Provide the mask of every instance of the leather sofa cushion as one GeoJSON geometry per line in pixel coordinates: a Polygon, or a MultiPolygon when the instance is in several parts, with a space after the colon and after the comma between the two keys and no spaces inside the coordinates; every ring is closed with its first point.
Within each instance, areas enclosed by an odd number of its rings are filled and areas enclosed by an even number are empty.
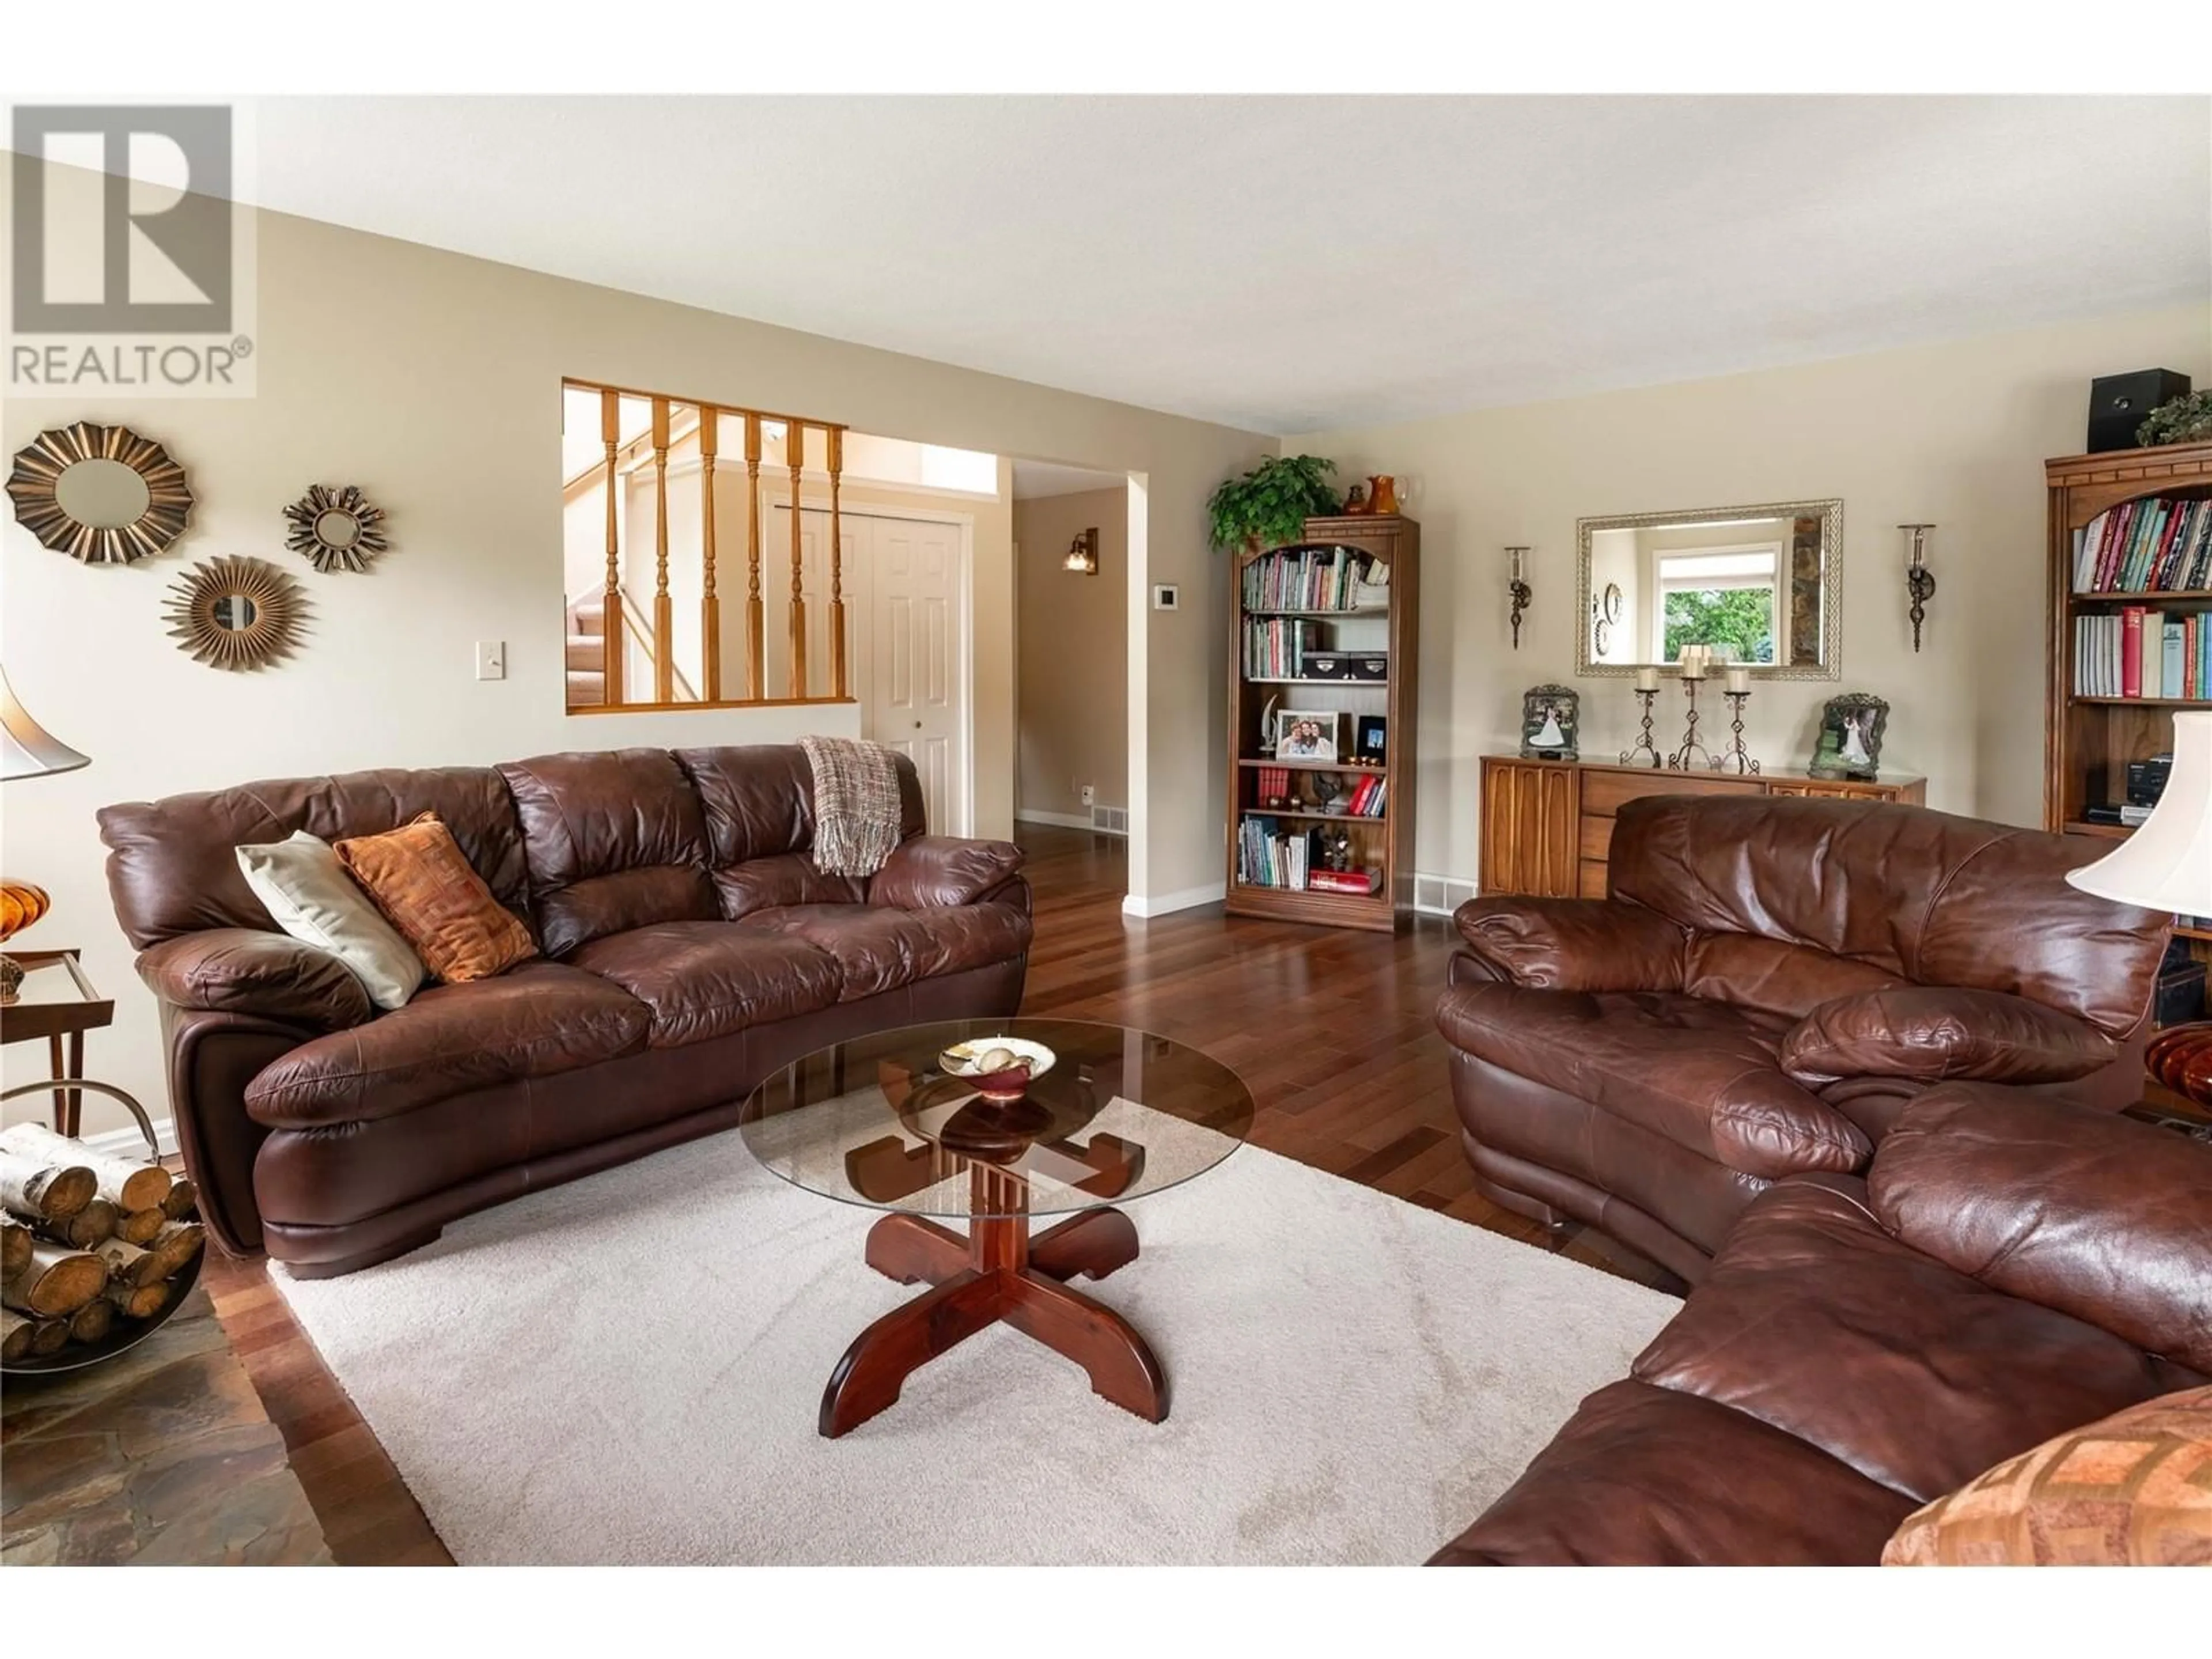
{"type": "Polygon", "coordinates": [[[266,927],[269,916],[238,866],[234,849],[243,844],[280,841],[301,829],[328,842],[385,832],[434,811],[453,836],[471,865],[503,906],[520,912],[527,903],[528,881],[520,828],[507,787],[497,771],[488,767],[376,770],[328,776],[252,782],[224,789],[106,806],[96,814],[102,840],[111,850],[106,873],[116,914],[134,946],[141,949],[177,934],[223,927],[266,927]]]}
{"type": "Polygon", "coordinates": [[[1437,1024],[1453,1045],[1511,1072],[1581,1098],[1743,1174],[1772,1178],[1803,1170],[1853,1171],[1865,1164],[1870,1145],[1855,1125],[1784,1075],[1774,1059],[1784,1018],[1676,994],[1546,992],[1504,984],[1467,984],[1448,988],[1437,1006],[1437,1024]]]}
{"type": "Polygon", "coordinates": [[[2165,1391],[2172,1377],[2125,1340],[2061,1313],[1997,1292],[1891,1237],[1868,1211],[1861,1182],[1821,1176],[1782,1182],[1751,1205],[1683,1309],[1632,1365],[1633,1377],[1731,1406],[1818,1447],[1871,1479],[1925,1503],[2057,1432],[2165,1391]]]}
{"type": "MultiPolygon", "coordinates": [[[[674,757],[690,780],[701,802],[709,842],[708,861],[716,871],[750,860],[810,850],[813,838],[813,776],[804,752],[797,744],[729,746],[676,750],[674,757]]],[[[921,834],[926,828],[926,811],[918,775],[910,757],[894,755],[901,798],[902,837],[921,834]]]]}
{"type": "Polygon", "coordinates": [[[661,750],[631,749],[544,756],[499,767],[513,793],[525,838],[532,896],[546,954],[563,958],[591,939],[660,921],[712,919],[719,913],[706,872],[708,845],[700,800],[672,754],[661,750]]]}
{"type": "Polygon", "coordinates": [[[2108,1035],[2123,1036],[2142,1021],[2165,946],[2166,919],[2070,888],[2063,875],[2109,851],[2109,843],[2078,836],[2061,836],[1885,802],[1728,796],[1643,798],[1620,806],[1608,854],[1611,890],[1699,931],[1761,935],[1857,960],[1920,984],[1966,986],[2021,995],[2087,1020],[2108,1035]]]}
{"type": "Polygon", "coordinates": [[[1590,1395],[1563,1430],[1476,1522],[1435,1558],[1433,1565],[1873,1565],[1913,1500],[1868,1479],[1815,1448],[1734,1408],[1626,1379],[1590,1395]]]}
{"type": "Polygon", "coordinates": [[[647,1007],[605,979],[569,966],[533,960],[494,978],[426,989],[404,1006],[359,1026],[305,1042],[262,1070],[245,1090],[246,1109],[258,1121],[270,1127],[302,1127],[397,1115],[467,1091],[521,1079],[552,1075],[626,1054],[643,1046],[650,1020],[647,1007]]]}
{"type": "Polygon", "coordinates": [[[180,936],[158,943],[138,957],[136,965],[141,978],[156,996],[174,1007],[253,1016],[325,1030],[344,1030],[368,1019],[374,1011],[362,982],[335,954],[267,929],[221,928],[180,936]]]}
{"type": "Polygon", "coordinates": [[[1817,1006],[1785,1036],[1778,1056],[1787,1073],[1814,1088],[1849,1077],[1875,1075],[1931,1081],[1962,1077],[2025,1085],[2080,1079],[2114,1061],[2119,1050],[2112,1039],[2081,1020],[2016,995],[1960,988],[1911,986],[1837,999],[1817,1006]]]}
{"type": "Polygon", "coordinates": [[[921,835],[903,841],[867,882],[867,899],[870,904],[913,909],[967,905],[1018,875],[1026,860],[1024,850],[1011,842],[921,835]]]}
{"type": "Polygon", "coordinates": [[[1613,900],[1496,896],[1472,899],[1457,908],[1453,920],[1468,953],[1500,980],[1533,988],[1589,992],[1679,992],[1682,988],[1686,932],[1680,926],[1639,905],[1613,900]]]}
{"type": "Polygon", "coordinates": [[[341,840],[333,849],[339,861],[361,885],[434,978],[451,984],[488,978],[537,953],[537,946],[520,919],[501,906],[469,864],[453,836],[433,812],[382,835],[341,840]]]}
{"type": "Polygon", "coordinates": [[[1892,1128],[1869,1176],[1869,1204],[1882,1223],[1914,1248],[2001,1292],[2087,1320],[2201,1373],[2212,1374],[2212,1151],[2158,1127],[2109,1115],[2063,1101],[1984,1083],[1950,1082],[1925,1092],[1892,1128]]]}
{"type": "Polygon", "coordinates": [[[857,878],[826,874],[816,869],[810,857],[800,852],[754,859],[714,870],[713,878],[724,918],[735,921],[760,909],[800,905],[860,905],[866,901],[866,883],[857,878]]]}
{"type": "Polygon", "coordinates": [[[923,979],[1015,958],[1025,954],[1031,937],[1030,919],[1008,907],[981,905],[910,911],[889,908],[808,905],[770,908],[752,913],[739,925],[805,941],[834,957],[842,973],[841,1000],[851,1001],[923,979]]]}
{"type": "Polygon", "coordinates": [[[645,1005],[652,1015],[647,1042],[654,1048],[676,1048],[830,1006],[839,1000],[844,975],[831,956],[800,939],[766,933],[727,921],[680,921],[655,924],[593,939],[569,958],[574,966],[603,976],[645,1005]]]}
{"type": "Polygon", "coordinates": [[[1681,989],[1690,994],[1801,1019],[1815,1007],[1839,997],[1882,990],[1905,983],[1897,975],[1877,966],[1814,948],[1752,934],[1694,932],[1689,936],[1681,989]]]}

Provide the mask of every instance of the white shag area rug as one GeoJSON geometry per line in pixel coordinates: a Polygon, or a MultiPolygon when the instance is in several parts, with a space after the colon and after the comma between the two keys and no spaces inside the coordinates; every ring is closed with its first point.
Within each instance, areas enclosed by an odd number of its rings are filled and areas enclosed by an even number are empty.
{"type": "Polygon", "coordinates": [[[463,1564],[1417,1564],[1465,1527],[1522,1469],[1589,1390],[1617,1378],[1680,1304],[1658,1293],[1249,1146],[1184,1186],[1127,1203],[1143,1254],[1105,1281],[1075,1283],[1133,1320],[1169,1374],[1170,1417],[1152,1425],[1094,1396],[1080,1369],[1003,1325],[986,1330],[911,1376],[896,1405],[837,1442],[816,1434],[818,1398],[836,1360],[865,1325],[917,1293],[868,1269],[860,1254],[873,1213],[797,1189],[762,1169],[735,1134],[718,1135],[462,1220],[424,1251],[337,1280],[272,1279],[374,1430],[454,1558],[463,1564]]]}

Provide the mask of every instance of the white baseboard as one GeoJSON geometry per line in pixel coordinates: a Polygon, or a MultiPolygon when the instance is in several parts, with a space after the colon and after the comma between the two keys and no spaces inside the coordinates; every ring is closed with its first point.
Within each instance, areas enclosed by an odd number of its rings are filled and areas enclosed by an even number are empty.
{"type": "Polygon", "coordinates": [[[1095,824],[1088,815],[1017,807],[1015,816],[1017,822],[1027,821],[1126,838],[1126,830],[1109,830],[1095,824]]]}
{"type": "Polygon", "coordinates": [[[1226,882],[1217,882],[1198,887],[1145,897],[1133,894],[1125,896],[1122,904],[1123,915],[1140,918],[1150,918],[1224,901],[1226,893],[1226,882]]]}
{"type": "MultiPolygon", "coordinates": [[[[88,1150],[100,1154],[126,1157],[144,1155],[144,1137],[134,1125],[83,1137],[82,1141],[88,1150]]],[[[177,1144],[173,1119],[163,1117],[151,1121],[162,1157],[175,1155],[177,1144]]],[[[101,1097],[85,1096],[87,1103],[97,1102],[101,1097]]]]}

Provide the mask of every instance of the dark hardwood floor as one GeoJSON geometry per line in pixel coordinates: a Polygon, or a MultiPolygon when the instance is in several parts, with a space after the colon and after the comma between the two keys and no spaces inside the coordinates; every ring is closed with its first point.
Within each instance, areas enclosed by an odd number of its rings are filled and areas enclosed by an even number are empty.
{"type": "MultiPolygon", "coordinates": [[[[1596,1234],[1573,1229],[1558,1236],[1492,1203],[1474,1190],[1450,1104],[1443,1045],[1430,1019],[1451,948],[1449,924],[1427,918],[1395,937],[1227,918],[1212,908],[1143,921],[1125,919],[1126,843],[1079,831],[1024,823],[1018,837],[1029,852],[1037,922],[1024,1012],[1099,1018],[1138,1026],[1194,1044],[1235,1067],[1258,1103],[1253,1144],[1464,1220],[1645,1283],[1674,1289],[1664,1273],[1596,1234]]],[[[335,1558],[343,1564],[425,1565],[451,1560],[381,1448],[266,1279],[261,1263],[212,1257],[204,1275],[223,1324],[277,1426],[335,1558]]]]}

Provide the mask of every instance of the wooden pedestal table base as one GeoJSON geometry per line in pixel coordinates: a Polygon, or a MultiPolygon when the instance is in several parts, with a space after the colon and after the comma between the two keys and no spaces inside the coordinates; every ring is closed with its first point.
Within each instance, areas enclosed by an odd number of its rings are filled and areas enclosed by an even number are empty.
{"type": "Polygon", "coordinates": [[[975,1215],[967,1237],[927,1219],[902,1212],[886,1213],[869,1231],[866,1260],[876,1269],[903,1283],[930,1282],[933,1289],[870,1325],[847,1350],[823,1392],[818,1429],[824,1437],[838,1437],[895,1403],[907,1376],[967,1338],[1000,1321],[1083,1366],[1097,1394],[1151,1422],[1166,1416],[1170,1393],[1164,1371],[1142,1336],[1120,1315],[1062,1282],[1079,1274],[1102,1279],[1139,1254],[1135,1230],[1124,1213],[1109,1207],[1082,1212],[1030,1239],[1029,1216],[1018,1211],[1027,1193],[1018,1178],[977,1166],[978,1210],[1003,1206],[1016,1212],[975,1215]]]}

